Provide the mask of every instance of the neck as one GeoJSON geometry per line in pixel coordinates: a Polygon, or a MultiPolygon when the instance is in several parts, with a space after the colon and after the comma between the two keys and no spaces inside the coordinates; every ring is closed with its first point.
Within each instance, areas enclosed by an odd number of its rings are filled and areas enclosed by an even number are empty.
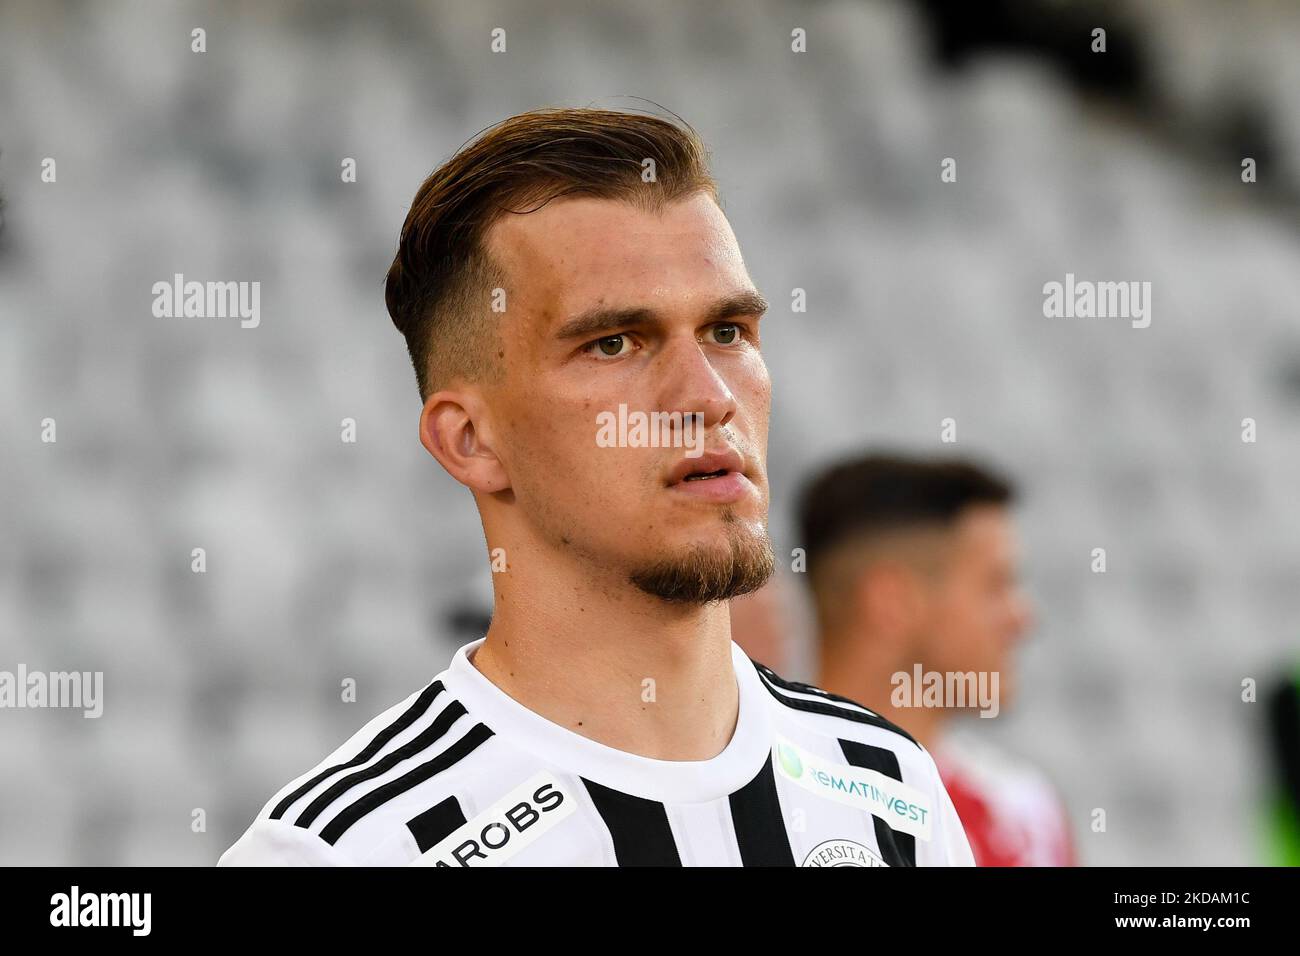
{"type": "Polygon", "coordinates": [[[857,630],[824,634],[819,642],[819,667],[817,685],[825,690],[850,698],[904,729],[931,752],[942,738],[947,721],[947,713],[943,708],[897,707],[891,702],[892,676],[900,672],[911,674],[916,655],[908,652],[905,646],[857,630]]]}
{"type": "Polygon", "coordinates": [[[642,756],[664,760],[706,760],[718,755],[730,741],[736,725],[739,702],[732,657],[729,614],[726,602],[703,606],[672,604],[645,594],[615,575],[533,542],[506,546],[508,571],[494,573],[494,613],[486,638],[471,663],[506,694],[548,720],[605,745],[642,756]]]}

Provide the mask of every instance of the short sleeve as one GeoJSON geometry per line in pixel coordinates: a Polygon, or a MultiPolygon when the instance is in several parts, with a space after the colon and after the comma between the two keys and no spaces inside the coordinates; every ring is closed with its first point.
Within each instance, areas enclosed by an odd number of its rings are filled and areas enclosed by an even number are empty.
{"type": "Polygon", "coordinates": [[[254,822],[238,841],[221,856],[217,863],[218,867],[249,866],[353,866],[352,861],[318,836],[302,828],[281,820],[261,818],[254,822]]]}

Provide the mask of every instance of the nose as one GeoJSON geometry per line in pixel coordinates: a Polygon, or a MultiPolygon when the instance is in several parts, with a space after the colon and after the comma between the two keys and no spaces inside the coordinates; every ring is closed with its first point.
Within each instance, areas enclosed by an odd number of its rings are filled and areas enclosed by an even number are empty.
{"type": "Polygon", "coordinates": [[[685,415],[697,413],[703,416],[702,423],[705,429],[719,428],[728,424],[737,412],[737,401],[730,387],[711,362],[704,348],[694,338],[672,344],[660,357],[665,366],[664,385],[661,404],[664,410],[685,415]]]}

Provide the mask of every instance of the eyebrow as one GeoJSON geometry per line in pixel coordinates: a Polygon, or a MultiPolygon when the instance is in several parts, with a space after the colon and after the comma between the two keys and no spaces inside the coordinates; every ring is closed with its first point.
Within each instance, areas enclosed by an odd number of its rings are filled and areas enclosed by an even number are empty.
{"type": "MultiPolygon", "coordinates": [[[[647,307],[609,307],[599,306],[583,312],[563,325],[556,334],[558,339],[599,338],[602,334],[611,334],[632,327],[649,325],[661,320],[661,313],[647,307]]],[[[712,303],[708,309],[705,318],[707,323],[717,323],[730,318],[747,315],[761,315],[769,309],[769,303],[757,290],[749,289],[729,295],[712,303]]]]}

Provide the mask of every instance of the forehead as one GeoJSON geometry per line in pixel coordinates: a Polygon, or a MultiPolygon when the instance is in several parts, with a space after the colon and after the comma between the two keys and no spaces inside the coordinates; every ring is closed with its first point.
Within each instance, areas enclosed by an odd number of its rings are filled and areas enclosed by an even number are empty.
{"type": "Polygon", "coordinates": [[[719,207],[707,193],[695,193],[650,213],[624,201],[586,197],[560,198],[529,214],[504,214],[487,233],[486,246],[494,261],[505,269],[512,294],[522,298],[525,305],[557,322],[574,312],[599,303],[673,306],[690,304],[687,300],[698,296],[702,301],[749,283],[735,235],[719,207]]]}

